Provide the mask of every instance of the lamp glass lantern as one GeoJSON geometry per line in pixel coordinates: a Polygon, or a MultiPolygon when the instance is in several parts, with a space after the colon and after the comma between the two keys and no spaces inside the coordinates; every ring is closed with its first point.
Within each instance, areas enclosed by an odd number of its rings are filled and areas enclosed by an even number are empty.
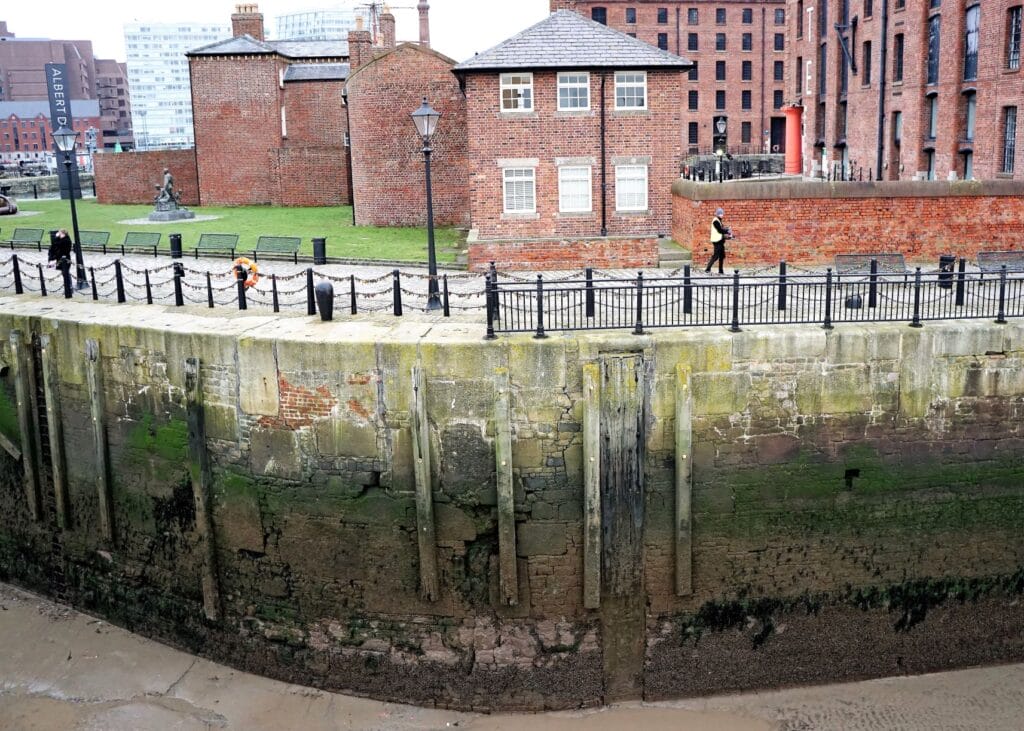
{"type": "Polygon", "coordinates": [[[77,139],[79,133],[70,129],[65,126],[64,125],[52,132],[53,139],[59,151],[66,154],[70,153],[74,151],[77,139]]]}
{"type": "Polygon", "coordinates": [[[435,133],[441,113],[433,109],[428,102],[426,97],[424,97],[421,105],[411,116],[418,132],[425,144],[429,144],[430,140],[435,133]]]}

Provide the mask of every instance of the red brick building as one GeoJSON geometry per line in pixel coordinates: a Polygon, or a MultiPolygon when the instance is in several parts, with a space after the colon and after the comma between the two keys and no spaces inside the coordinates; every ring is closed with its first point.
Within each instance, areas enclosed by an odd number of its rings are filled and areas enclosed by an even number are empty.
{"type": "Polygon", "coordinates": [[[189,55],[200,205],[241,205],[264,204],[300,206],[344,205],[352,200],[348,184],[347,152],[344,143],[348,131],[341,94],[349,72],[347,41],[264,41],[263,19],[253,6],[241,6],[232,18],[235,37],[194,50],[189,55]]]}
{"type": "Polygon", "coordinates": [[[426,212],[424,158],[421,141],[410,118],[425,96],[442,117],[432,142],[432,192],[435,222],[439,225],[469,225],[466,100],[452,71],[453,60],[423,45],[407,43],[375,57],[352,72],[346,87],[352,156],[356,221],[358,225],[391,226],[426,225],[426,212]]]}
{"type": "Polygon", "coordinates": [[[454,67],[466,92],[470,171],[470,209],[476,239],[471,241],[470,266],[478,266],[489,258],[509,259],[539,267],[560,268],[588,261],[597,266],[643,266],[657,261],[657,236],[669,233],[671,222],[671,184],[678,176],[682,156],[681,125],[681,74],[690,62],[563,9],[500,45],[454,67]]]}
{"type": "MultiPolygon", "coordinates": [[[[32,101],[0,102],[0,164],[20,167],[44,164],[47,159],[47,152],[53,150],[49,104],[47,100],[32,101]]],[[[79,133],[77,150],[83,154],[86,150],[85,140],[87,131],[91,128],[98,129],[101,121],[99,103],[95,100],[72,100],[71,105],[74,130],[79,133]]],[[[79,164],[84,165],[88,158],[82,157],[79,164]]]]}
{"type": "Polygon", "coordinates": [[[836,173],[836,166],[868,170],[885,180],[991,178],[1024,179],[1024,160],[1016,149],[1023,138],[1018,115],[1024,108],[1024,77],[1021,73],[1022,0],[789,0],[790,88],[787,97],[803,105],[803,169],[805,174],[836,173]],[[835,24],[849,26],[843,33],[836,30],[835,24]]]}
{"type": "Polygon", "coordinates": [[[684,78],[682,143],[688,153],[706,153],[718,147],[712,129],[716,120],[722,117],[726,120],[726,148],[733,153],[785,152],[785,117],[781,109],[788,100],[786,79],[787,9],[784,0],[572,0],[551,0],[551,9],[570,9],[657,47],[685,57],[695,65],[684,78]]]}
{"type": "MultiPolygon", "coordinates": [[[[77,103],[92,101],[92,105],[85,105],[90,111],[99,100],[100,113],[82,112],[91,119],[82,125],[76,123],[75,128],[81,127],[80,147],[86,149],[85,131],[91,126],[97,130],[96,149],[113,149],[119,140],[124,148],[133,145],[130,116],[124,117],[117,112],[128,107],[126,68],[123,63],[94,58],[91,41],[36,38],[19,38],[8,30],[6,21],[0,21],[0,103],[19,102],[47,102],[48,96],[44,66],[50,62],[66,65],[70,97],[77,103]]],[[[34,152],[31,135],[27,147],[15,150],[11,136],[0,147],[0,153],[21,153],[12,158],[9,154],[0,157],[9,164],[13,160],[26,159],[25,153],[34,152]]],[[[53,149],[48,140],[40,150],[53,149]]],[[[9,108],[2,115],[9,118],[14,108],[9,108]]],[[[33,115],[19,115],[30,122],[33,115]]]]}

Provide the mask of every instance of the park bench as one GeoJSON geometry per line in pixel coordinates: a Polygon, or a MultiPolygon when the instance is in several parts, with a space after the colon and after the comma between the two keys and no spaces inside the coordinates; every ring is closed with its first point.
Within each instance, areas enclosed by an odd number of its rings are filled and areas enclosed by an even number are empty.
{"type": "Polygon", "coordinates": [[[301,237],[265,236],[259,236],[253,255],[254,261],[258,261],[260,255],[270,254],[274,257],[280,257],[291,258],[296,264],[301,241],[301,237]]]}
{"type": "Polygon", "coordinates": [[[867,275],[871,273],[871,261],[877,261],[877,274],[899,274],[906,275],[908,271],[903,255],[898,253],[859,253],[857,254],[835,254],[835,272],[837,276],[860,275],[867,275]]]}
{"type": "Polygon", "coordinates": [[[124,240],[120,248],[122,255],[129,253],[136,253],[140,251],[144,251],[151,252],[155,258],[162,234],[158,232],[134,232],[130,231],[126,232],[124,240]]]}
{"type": "Polygon", "coordinates": [[[193,253],[196,259],[202,253],[227,253],[230,258],[234,258],[237,247],[239,236],[235,234],[202,233],[193,253]]]}
{"type": "Polygon", "coordinates": [[[79,230],[79,240],[80,248],[84,251],[100,251],[105,254],[107,251],[107,246],[109,242],[110,232],[100,231],[79,230]]]}
{"type": "Polygon", "coordinates": [[[1007,272],[1024,272],[1024,251],[991,251],[987,252],[978,252],[977,261],[982,277],[986,274],[999,274],[1005,265],[1007,272]]]}
{"type": "Polygon", "coordinates": [[[39,251],[42,247],[42,241],[44,233],[44,229],[26,228],[15,228],[11,237],[8,241],[13,249],[15,244],[35,244],[39,251]]]}

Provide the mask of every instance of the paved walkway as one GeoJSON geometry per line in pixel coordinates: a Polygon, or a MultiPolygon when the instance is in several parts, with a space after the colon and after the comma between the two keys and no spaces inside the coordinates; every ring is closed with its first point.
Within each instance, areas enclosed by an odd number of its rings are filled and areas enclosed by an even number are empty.
{"type": "Polygon", "coordinates": [[[272,681],[190,656],[0,583],[0,731],[195,731],[213,729],[244,731],[428,731],[457,728],[473,731],[614,731],[621,729],[654,731],[1018,731],[1024,726],[1024,664],[922,676],[656,704],[629,704],[601,710],[526,716],[482,716],[375,702],[272,681]]]}

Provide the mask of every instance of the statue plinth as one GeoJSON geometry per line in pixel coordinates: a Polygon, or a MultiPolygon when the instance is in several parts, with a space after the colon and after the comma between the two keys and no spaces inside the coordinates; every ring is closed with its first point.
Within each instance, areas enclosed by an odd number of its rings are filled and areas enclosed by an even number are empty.
{"type": "Polygon", "coordinates": [[[184,208],[177,208],[165,210],[157,210],[148,215],[149,221],[157,221],[161,222],[191,219],[195,218],[195,214],[184,208]]]}

